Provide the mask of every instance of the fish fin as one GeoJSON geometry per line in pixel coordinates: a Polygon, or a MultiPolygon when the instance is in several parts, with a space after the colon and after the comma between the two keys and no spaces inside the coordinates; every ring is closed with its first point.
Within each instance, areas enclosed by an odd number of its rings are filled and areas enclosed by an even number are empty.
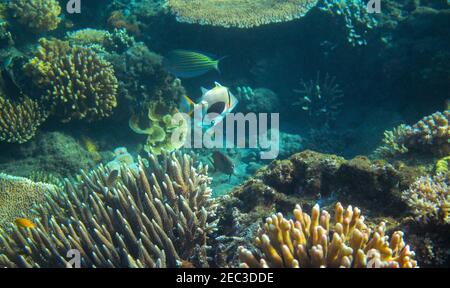
{"type": "Polygon", "coordinates": [[[189,114],[187,115],[192,115],[192,114],[195,109],[195,102],[186,95],[183,95],[180,106],[181,106],[180,109],[183,113],[189,114]]]}
{"type": "Polygon", "coordinates": [[[222,85],[220,83],[216,82],[215,83],[215,87],[222,87],[222,85]]]}
{"type": "Polygon", "coordinates": [[[204,96],[208,91],[209,90],[203,87],[201,87],[202,96],[204,96]]]}

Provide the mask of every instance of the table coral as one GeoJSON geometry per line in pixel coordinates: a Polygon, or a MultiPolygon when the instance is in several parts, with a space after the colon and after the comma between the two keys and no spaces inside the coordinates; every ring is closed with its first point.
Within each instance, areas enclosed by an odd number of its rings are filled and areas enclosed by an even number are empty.
{"type": "Polygon", "coordinates": [[[26,97],[21,102],[15,103],[7,99],[0,96],[0,141],[5,141],[11,143],[25,143],[34,137],[40,125],[46,120],[48,115],[39,102],[26,97]]]}
{"type": "Polygon", "coordinates": [[[185,154],[166,154],[158,159],[151,154],[148,160],[150,167],[146,169],[141,158],[138,173],[124,166],[118,174],[102,166],[89,173],[82,173],[75,181],[67,182],[64,190],[46,194],[46,201],[36,208],[39,217],[36,222],[36,228],[26,231],[16,228],[10,234],[0,233],[3,253],[0,254],[0,267],[66,267],[67,263],[65,256],[70,249],[77,248],[81,254],[81,267],[179,267],[183,263],[198,267],[208,266],[206,241],[209,233],[215,229],[215,211],[216,205],[210,197],[212,191],[208,186],[211,180],[207,175],[207,167],[200,164],[194,165],[192,158],[185,154]]]}
{"type": "Polygon", "coordinates": [[[415,254],[403,240],[403,234],[400,230],[393,233],[389,242],[389,236],[385,236],[385,225],[383,221],[373,232],[364,222],[364,218],[358,208],[349,206],[345,210],[341,203],[336,203],[334,221],[330,222],[331,216],[326,210],[320,211],[319,204],[314,206],[310,215],[304,213],[298,204],[293,212],[295,219],[288,220],[280,213],[273,215],[267,219],[255,242],[262,255],[259,260],[252,252],[242,247],[239,251],[243,267],[289,267],[294,268],[319,267],[338,268],[336,267],[357,268],[371,267],[382,268],[391,268],[395,267],[408,268],[417,267],[417,263],[414,259],[415,254]]]}
{"type": "Polygon", "coordinates": [[[21,217],[32,217],[31,209],[34,204],[41,203],[44,199],[44,195],[47,191],[51,191],[55,187],[52,185],[33,182],[26,178],[11,176],[0,172],[0,230],[9,230],[11,225],[14,225],[14,219],[21,217]]]}
{"type": "Polygon", "coordinates": [[[56,0],[12,0],[9,6],[12,12],[13,17],[17,19],[19,23],[27,27],[34,32],[39,33],[54,30],[57,28],[61,20],[59,16],[61,12],[61,8],[56,0]]]}
{"type": "Polygon", "coordinates": [[[40,46],[35,57],[28,62],[24,68],[32,77],[35,83],[46,90],[44,97],[45,102],[51,107],[51,111],[62,119],[63,123],[72,120],[87,120],[89,122],[108,117],[112,114],[113,109],[117,106],[116,96],[118,87],[118,82],[111,64],[99,56],[89,48],[76,45],[72,46],[67,41],[40,39],[40,46]]]}
{"type": "Polygon", "coordinates": [[[317,4],[317,0],[296,0],[288,1],[266,0],[256,0],[252,1],[242,0],[196,0],[192,1],[184,0],[169,0],[168,5],[171,11],[175,14],[178,21],[183,22],[226,27],[249,28],[266,24],[280,22],[285,22],[303,17],[309,10],[317,4]]]}

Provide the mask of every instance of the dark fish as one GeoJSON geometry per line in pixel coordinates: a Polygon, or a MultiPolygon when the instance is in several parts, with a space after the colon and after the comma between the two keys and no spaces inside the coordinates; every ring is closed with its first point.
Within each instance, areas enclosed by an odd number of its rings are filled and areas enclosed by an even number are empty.
{"type": "Polygon", "coordinates": [[[117,181],[119,177],[119,170],[117,169],[115,169],[111,171],[107,179],[106,183],[108,188],[111,188],[117,181]]]}
{"type": "Polygon", "coordinates": [[[218,151],[214,151],[212,155],[212,163],[215,169],[230,176],[230,180],[231,179],[231,175],[233,175],[235,166],[234,165],[230,158],[224,154],[218,151]]]}
{"type": "Polygon", "coordinates": [[[167,71],[176,76],[182,78],[190,78],[199,76],[204,74],[211,70],[215,70],[219,71],[219,63],[223,58],[219,59],[215,59],[209,56],[202,53],[192,51],[182,50],[173,50],[166,55],[163,60],[163,65],[167,71]]]}

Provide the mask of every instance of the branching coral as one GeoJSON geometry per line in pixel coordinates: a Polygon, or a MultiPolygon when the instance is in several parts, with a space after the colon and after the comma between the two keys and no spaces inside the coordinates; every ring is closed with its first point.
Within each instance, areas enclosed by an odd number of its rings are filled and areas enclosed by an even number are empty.
{"type": "Polygon", "coordinates": [[[60,116],[63,122],[67,122],[74,119],[81,120],[93,121],[110,116],[113,110],[117,105],[116,97],[118,86],[118,82],[114,74],[114,70],[110,63],[100,57],[90,49],[85,47],[75,45],[71,46],[68,42],[57,40],[53,40],[41,39],[39,49],[35,57],[28,62],[25,66],[25,70],[32,76],[35,83],[47,90],[44,97],[46,102],[50,105],[52,112],[60,116]]]}
{"type": "Polygon", "coordinates": [[[347,31],[347,41],[353,46],[367,45],[366,36],[369,30],[373,29],[377,24],[376,20],[367,10],[367,4],[361,0],[322,0],[319,8],[324,11],[332,13],[337,17],[342,17],[345,23],[345,28],[347,31]]]}
{"type": "Polygon", "coordinates": [[[66,181],[65,191],[56,191],[46,194],[46,201],[35,209],[38,216],[35,228],[28,231],[16,227],[11,234],[0,233],[3,253],[0,257],[0,266],[13,267],[65,267],[67,263],[65,256],[70,249],[78,249],[81,254],[81,267],[178,267],[183,263],[200,267],[208,266],[207,255],[207,236],[215,227],[215,203],[210,199],[211,191],[208,187],[211,180],[207,175],[207,167],[201,165],[195,166],[190,156],[178,154],[165,155],[159,161],[151,154],[149,159],[150,169],[145,168],[141,158],[138,173],[124,166],[119,173],[107,169],[102,166],[88,174],[84,173],[74,182],[66,181]]]}
{"type": "Polygon", "coordinates": [[[425,117],[421,120],[412,126],[406,125],[400,125],[392,131],[386,131],[384,135],[383,144],[374,153],[382,156],[391,157],[411,151],[421,151],[441,156],[450,154],[450,131],[449,127],[450,109],[443,112],[437,112],[425,117]]]}
{"type": "Polygon", "coordinates": [[[317,0],[293,0],[289,1],[267,0],[255,0],[253,1],[241,0],[168,0],[169,9],[176,15],[178,21],[183,22],[226,27],[248,28],[276,22],[284,22],[303,17],[309,10],[317,4],[317,0]]]}
{"type": "Polygon", "coordinates": [[[341,112],[340,108],[342,105],[341,101],[343,97],[343,93],[338,84],[335,83],[336,78],[326,74],[322,80],[319,73],[318,73],[315,81],[311,80],[308,82],[301,81],[301,88],[293,91],[300,95],[299,101],[295,102],[293,105],[300,106],[303,111],[306,111],[311,118],[320,121],[321,124],[325,123],[329,123],[335,120],[336,116],[341,112]]]}
{"type": "Polygon", "coordinates": [[[35,33],[39,33],[54,30],[56,29],[61,20],[59,16],[61,12],[61,8],[56,0],[35,0],[31,1],[27,0],[12,0],[10,4],[10,8],[14,17],[18,19],[18,22],[27,27],[35,33]]]}
{"type": "Polygon", "coordinates": [[[27,97],[25,97],[23,101],[18,103],[11,102],[11,101],[0,96],[0,141],[5,141],[11,143],[25,143],[35,136],[38,128],[47,118],[47,114],[38,102],[27,97]]]}
{"type": "Polygon", "coordinates": [[[256,240],[256,246],[260,249],[262,256],[259,261],[249,250],[241,247],[239,252],[243,267],[351,267],[355,268],[370,267],[400,267],[405,268],[416,267],[415,255],[403,241],[403,234],[400,230],[393,233],[390,241],[385,234],[385,225],[383,221],[373,232],[364,222],[360,209],[349,206],[344,210],[341,204],[337,202],[335,209],[334,222],[330,223],[330,214],[324,210],[320,211],[319,205],[315,205],[312,210],[311,216],[303,212],[299,205],[295,207],[293,220],[285,219],[281,213],[272,216],[267,219],[256,240]]]}
{"type": "Polygon", "coordinates": [[[11,225],[14,225],[14,219],[21,217],[27,217],[31,216],[32,205],[41,203],[44,199],[44,194],[55,189],[53,185],[41,183],[35,183],[26,178],[10,176],[6,174],[0,173],[0,230],[2,229],[9,230],[11,225]]]}
{"type": "Polygon", "coordinates": [[[450,179],[448,174],[439,174],[433,177],[427,176],[418,178],[410,187],[409,189],[403,192],[403,197],[412,210],[417,220],[422,223],[449,224],[450,220],[449,214],[450,210],[450,179]]]}

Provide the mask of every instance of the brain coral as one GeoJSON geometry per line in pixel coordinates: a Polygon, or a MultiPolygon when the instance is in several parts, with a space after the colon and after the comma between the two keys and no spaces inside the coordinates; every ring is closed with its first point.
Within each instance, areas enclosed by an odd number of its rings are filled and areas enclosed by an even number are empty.
{"type": "Polygon", "coordinates": [[[330,214],[324,210],[320,211],[320,207],[316,204],[312,210],[311,216],[303,212],[300,206],[295,207],[293,220],[285,219],[281,213],[272,216],[267,219],[256,240],[256,245],[260,250],[262,256],[259,261],[249,250],[241,247],[239,252],[243,267],[325,267],[333,268],[342,267],[352,268],[373,267],[400,267],[405,268],[416,267],[415,255],[403,241],[403,233],[399,231],[393,233],[390,242],[388,237],[384,235],[385,225],[382,221],[373,233],[365,223],[360,210],[351,206],[344,209],[341,204],[336,203],[334,221],[330,223],[330,214]]]}
{"type": "Polygon", "coordinates": [[[61,12],[61,8],[56,0],[12,0],[9,6],[12,12],[13,17],[17,18],[18,22],[27,27],[34,32],[37,33],[49,31],[56,29],[61,20],[59,16],[61,12]]]}
{"type": "Polygon", "coordinates": [[[38,102],[27,97],[20,103],[14,103],[0,96],[0,141],[5,141],[11,143],[24,143],[34,137],[38,128],[47,118],[47,114],[38,102]]]}
{"type": "Polygon", "coordinates": [[[31,209],[34,204],[39,203],[44,200],[44,194],[48,191],[50,191],[55,188],[51,185],[42,183],[35,183],[26,178],[10,176],[6,174],[0,173],[0,231],[3,229],[8,229],[8,225],[14,222],[15,219],[19,217],[31,217],[31,209]]]}
{"type": "Polygon", "coordinates": [[[210,179],[207,175],[207,167],[200,164],[195,166],[192,159],[189,155],[173,154],[156,159],[152,154],[147,160],[151,166],[147,169],[140,158],[137,172],[124,165],[118,172],[101,166],[90,173],[83,173],[73,182],[66,181],[64,191],[54,191],[46,194],[45,202],[35,208],[38,215],[35,229],[25,231],[16,227],[10,234],[0,233],[1,248],[0,257],[0,267],[67,267],[66,252],[76,247],[81,253],[81,267],[170,267],[189,266],[204,267],[208,265],[206,241],[209,233],[216,227],[215,210],[216,203],[211,199],[210,179]],[[23,242],[24,237],[28,240],[23,242]]]}
{"type": "Polygon", "coordinates": [[[111,64],[99,56],[92,50],[86,47],[76,46],[78,45],[71,46],[67,41],[41,39],[39,48],[36,56],[25,65],[25,70],[32,76],[35,83],[47,90],[44,97],[45,102],[50,105],[51,111],[60,116],[63,122],[67,122],[71,120],[82,120],[93,121],[110,116],[113,110],[117,105],[116,97],[118,86],[118,82],[111,64]]]}
{"type": "Polygon", "coordinates": [[[284,22],[303,17],[309,10],[317,4],[317,0],[292,0],[288,1],[272,0],[255,0],[251,1],[245,0],[168,0],[169,9],[176,15],[178,21],[183,22],[226,27],[248,28],[276,22],[284,22]]]}
{"type": "Polygon", "coordinates": [[[450,223],[450,219],[449,215],[450,209],[450,179],[448,174],[441,173],[433,177],[427,176],[418,178],[409,188],[409,189],[403,192],[403,197],[412,210],[418,221],[423,223],[448,224],[450,223]]]}

